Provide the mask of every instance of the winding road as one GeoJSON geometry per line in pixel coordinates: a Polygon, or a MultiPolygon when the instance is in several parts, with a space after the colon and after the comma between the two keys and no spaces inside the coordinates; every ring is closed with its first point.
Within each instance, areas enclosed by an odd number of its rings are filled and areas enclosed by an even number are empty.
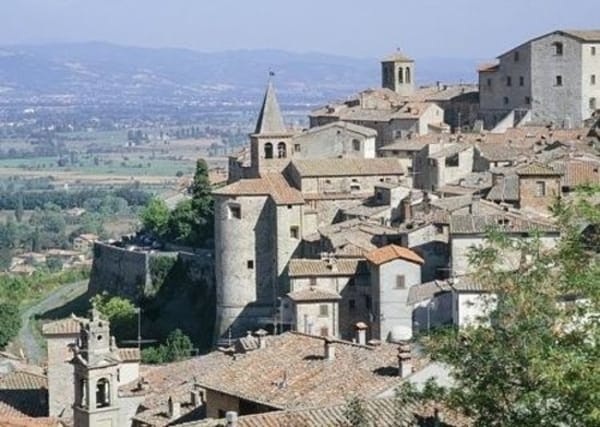
{"type": "Polygon", "coordinates": [[[26,309],[21,315],[22,325],[16,340],[17,345],[21,347],[26,357],[31,363],[40,364],[44,357],[43,350],[39,343],[33,330],[35,326],[31,319],[35,316],[64,305],[83,294],[87,291],[88,280],[84,280],[63,285],[63,286],[52,292],[34,305],[26,309]]]}

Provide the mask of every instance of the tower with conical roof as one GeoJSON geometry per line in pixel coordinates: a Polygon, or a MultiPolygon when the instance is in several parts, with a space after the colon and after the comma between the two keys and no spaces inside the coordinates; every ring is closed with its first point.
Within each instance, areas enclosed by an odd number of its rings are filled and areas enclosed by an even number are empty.
{"type": "Polygon", "coordinates": [[[270,77],[267,87],[255,130],[250,136],[251,142],[251,159],[253,175],[259,176],[261,172],[277,172],[283,170],[288,163],[291,156],[290,140],[293,134],[286,128],[276,96],[272,80],[270,77]]]}
{"type": "Polygon", "coordinates": [[[392,90],[402,96],[409,96],[413,94],[414,90],[414,60],[404,55],[398,49],[398,51],[386,57],[381,61],[382,67],[382,87],[392,90]]]}

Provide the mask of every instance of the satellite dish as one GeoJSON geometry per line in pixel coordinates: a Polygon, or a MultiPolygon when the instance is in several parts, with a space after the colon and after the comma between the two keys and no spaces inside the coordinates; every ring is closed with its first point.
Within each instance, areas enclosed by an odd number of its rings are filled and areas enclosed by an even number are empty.
{"type": "Polygon", "coordinates": [[[408,341],[412,339],[412,327],[398,325],[393,327],[390,334],[390,342],[394,343],[398,343],[408,341]]]}

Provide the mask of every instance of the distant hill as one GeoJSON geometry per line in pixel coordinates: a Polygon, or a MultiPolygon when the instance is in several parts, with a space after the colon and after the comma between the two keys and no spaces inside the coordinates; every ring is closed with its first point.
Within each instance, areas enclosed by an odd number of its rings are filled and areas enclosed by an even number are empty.
{"type": "MultiPolygon", "coordinates": [[[[243,50],[206,53],[182,49],[166,48],[156,49],[120,46],[101,42],[12,46],[0,47],[0,96],[12,98],[65,95],[83,102],[94,100],[140,100],[144,101],[195,100],[238,103],[254,101],[263,91],[269,70],[275,71],[277,88],[282,98],[290,102],[315,102],[347,96],[361,89],[379,86],[379,63],[377,59],[359,59],[319,53],[294,53],[276,50],[243,50]]],[[[417,79],[420,83],[440,81],[449,82],[474,81],[476,61],[468,59],[453,59],[427,58],[416,61],[417,79]]]]}

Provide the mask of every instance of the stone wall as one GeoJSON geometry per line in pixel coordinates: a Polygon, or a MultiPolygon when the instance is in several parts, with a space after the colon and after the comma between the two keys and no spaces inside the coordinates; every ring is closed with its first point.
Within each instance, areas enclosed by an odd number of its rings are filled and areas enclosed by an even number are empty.
{"type": "Polygon", "coordinates": [[[127,297],[136,300],[142,297],[150,284],[149,263],[149,252],[133,251],[100,242],[95,242],[93,250],[94,256],[89,286],[89,292],[93,295],[98,293],[107,292],[111,294],[127,297]]]}

